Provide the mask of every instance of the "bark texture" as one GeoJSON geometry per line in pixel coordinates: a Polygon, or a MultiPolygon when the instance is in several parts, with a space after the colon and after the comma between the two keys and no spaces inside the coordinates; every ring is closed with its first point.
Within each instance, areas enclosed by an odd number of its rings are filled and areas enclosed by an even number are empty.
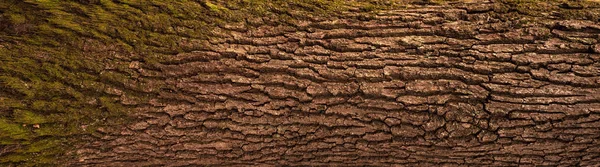
{"type": "Polygon", "coordinates": [[[131,62],[130,67],[137,70],[141,77],[163,80],[167,86],[156,97],[137,108],[137,122],[119,129],[101,129],[104,134],[76,152],[81,158],[77,165],[160,165],[175,166],[198,165],[409,165],[430,166],[441,165],[491,165],[495,166],[530,165],[595,166],[600,162],[600,43],[600,25],[593,21],[522,17],[496,14],[492,12],[493,3],[448,7],[422,6],[383,12],[371,17],[364,17],[360,14],[346,14],[339,19],[327,21],[306,21],[294,26],[270,26],[259,18],[245,26],[223,26],[231,35],[212,41],[208,49],[176,54],[152,70],[141,68],[140,62],[131,62]]]}
{"type": "Polygon", "coordinates": [[[205,165],[216,166],[253,165],[428,166],[540,166],[600,166],[600,25],[597,20],[562,19],[551,13],[536,17],[513,11],[499,12],[496,3],[479,3],[436,6],[410,6],[405,9],[383,11],[373,15],[361,13],[346,13],[334,19],[310,18],[293,25],[277,25],[264,18],[249,18],[245,24],[229,24],[213,30],[219,37],[206,40],[201,48],[177,53],[166,57],[157,64],[131,59],[123,59],[118,61],[129,69],[112,68],[104,73],[127,74],[133,78],[131,83],[112,80],[116,86],[106,93],[121,97],[118,102],[133,109],[133,122],[126,125],[99,128],[97,134],[83,137],[84,142],[71,154],[78,158],[66,165],[79,166],[190,166],[205,165]],[[138,96],[144,96],[147,100],[128,100],[129,88],[141,83],[147,84],[148,89],[135,90],[138,96]]]}

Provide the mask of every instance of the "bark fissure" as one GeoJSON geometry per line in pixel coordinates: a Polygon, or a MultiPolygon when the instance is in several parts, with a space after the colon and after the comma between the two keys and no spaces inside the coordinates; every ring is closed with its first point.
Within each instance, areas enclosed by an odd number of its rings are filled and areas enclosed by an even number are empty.
{"type": "MultiPolygon", "coordinates": [[[[308,21],[294,26],[258,24],[232,28],[220,26],[230,34],[209,43],[207,49],[173,54],[138,77],[164,81],[165,86],[157,95],[136,109],[136,122],[123,128],[105,129],[100,139],[81,147],[77,154],[81,158],[77,165],[107,164],[122,165],[126,164],[184,166],[189,165],[256,165],[260,164],[315,165],[490,165],[596,165],[600,162],[598,142],[600,122],[600,73],[597,22],[581,20],[564,20],[522,15],[521,20],[494,13],[493,9],[480,10],[449,7],[423,6],[400,10],[385,11],[371,17],[348,13],[332,21],[308,21]]],[[[145,70],[144,62],[135,62],[141,64],[137,71],[145,70]]]]}
{"type": "Polygon", "coordinates": [[[48,158],[69,157],[61,161],[66,166],[252,166],[256,165],[317,166],[516,166],[595,166],[600,164],[600,33],[598,6],[577,6],[588,4],[563,1],[540,3],[501,1],[451,2],[434,5],[438,1],[425,1],[428,5],[413,5],[374,12],[367,6],[355,8],[335,2],[307,1],[282,2],[177,1],[172,4],[160,1],[121,1],[31,2],[9,1],[0,3],[22,5],[21,15],[40,9],[52,17],[7,15],[0,11],[0,24],[8,21],[9,25],[1,25],[0,44],[1,61],[0,75],[0,127],[0,144],[0,165],[35,165],[54,164],[48,158]],[[334,6],[347,7],[349,12],[325,15],[317,10],[328,10],[334,6]],[[51,149],[62,148],[61,144],[74,144],[75,149],[65,154],[51,149]],[[239,17],[239,11],[256,12],[234,22],[225,19],[239,17]],[[255,9],[247,9],[238,5],[257,5],[255,9]],[[26,23],[33,20],[44,20],[36,24],[26,23]],[[288,10],[284,7],[301,7],[297,10],[288,10]],[[549,11],[539,10],[554,4],[549,11]]]}

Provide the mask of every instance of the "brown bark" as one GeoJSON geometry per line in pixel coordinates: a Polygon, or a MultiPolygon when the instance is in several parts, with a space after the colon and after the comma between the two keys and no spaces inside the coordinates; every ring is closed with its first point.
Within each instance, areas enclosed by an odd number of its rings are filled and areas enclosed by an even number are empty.
{"type": "Polygon", "coordinates": [[[75,155],[81,159],[69,165],[113,166],[280,165],[302,165],[435,166],[439,165],[460,166],[504,166],[525,165],[596,166],[600,161],[600,45],[600,25],[595,21],[569,20],[494,13],[483,4],[475,7],[414,7],[402,10],[382,12],[373,17],[364,17],[360,14],[347,14],[333,21],[307,21],[294,26],[271,26],[259,19],[247,26],[225,26],[220,30],[231,33],[221,38],[211,40],[207,49],[176,54],[161,64],[148,65],[143,62],[130,62],[130,68],[136,70],[141,79],[165,83],[157,97],[136,105],[136,122],[122,127],[100,129],[101,134],[87,139],[89,143],[80,146],[75,155]]]}

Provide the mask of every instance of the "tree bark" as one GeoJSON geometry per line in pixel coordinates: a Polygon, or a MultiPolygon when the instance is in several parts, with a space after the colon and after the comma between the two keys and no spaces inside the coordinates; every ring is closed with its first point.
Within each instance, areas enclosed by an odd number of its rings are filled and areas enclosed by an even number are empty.
{"type": "MultiPolygon", "coordinates": [[[[223,36],[204,41],[204,48],[175,54],[158,63],[130,60],[123,61],[138,82],[159,85],[146,91],[152,94],[145,102],[131,101],[123,91],[132,83],[117,83],[112,93],[121,97],[119,103],[134,107],[133,123],[117,127],[98,128],[98,134],[84,137],[85,144],[78,145],[73,153],[78,159],[66,165],[79,166],[244,166],[248,165],[399,166],[511,166],[515,165],[534,166],[594,166],[600,164],[600,26],[595,20],[563,20],[552,16],[534,17],[512,12],[501,14],[494,12],[494,3],[452,6],[414,6],[399,10],[382,11],[370,17],[362,13],[344,13],[339,18],[306,20],[296,25],[271,25],[268,20],[261,18],[248,19],[247,24],[223,26],[215,30],[223,36]]],[[[125,73],[116,69],[106,73],[125,73]]]]}
{"type": "Polygon", "coordinates": [[[409,165],[430,166],[441,165],[533,165],[594,166],[600,161],[600,65],[599,24],[593,21],[538,19],[536,23],[525,23],[528,18],[520,19],[483,10],[452,7],[415,7],[402,10],[382,12],[373,17],[361,18],[359,14],[347,14],[337,20],[307,22],[294,26],[269,26],[258,20],[256,26],[222,28],[231,32],[230,37],[212,41],[208,49],[173,55],[168,62],[158,65],[160,72],[147,73],[134,62],[130,63],[143,77],[162,78],[168,88],[161,90],[160,95],[137,108],[137,122],[119,129],[103,129],[101,139],[82,147],[78,154],[81,158],[77,164],[126,165],[164,165],[171,166],[204,165],[409,165]]]}

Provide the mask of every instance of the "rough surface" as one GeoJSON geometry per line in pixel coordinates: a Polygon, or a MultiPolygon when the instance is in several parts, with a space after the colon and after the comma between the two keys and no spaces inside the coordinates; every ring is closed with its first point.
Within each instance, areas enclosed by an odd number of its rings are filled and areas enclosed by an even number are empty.
{"type": "Polygon", "coordinates": [[[561,19],[554,15],[532,16],[518,12],[498,13],[498,4],[480,2],[476,5],[470,4],[438,6],[410,6],[405,9],[383,11],[373,15],[346,13],[335,19],[308,19],[293,25],[271,25],[265,18],[248,19],[247,24],[232,24],[220,27],[214,32],[222,32],[222,36],[208,40],[202,48],[172,54],[157,63],[137,60],[120,60],[128,69],[115,68],[105,71],[115,77],[125,73],[136,79],[130,83],[111,80],[116,86],[106,92],[121,98],[117,101],[132,108],[132,122],[125,125],[99,128],[96,134],[81,137],[85,141],[71,154],[78,159],[66,164],[74,166],[98,166],[297,165],[386,166],[390,165],[413,166],[516,166],[600,166],[600,25],[597,20],[561,19]],[[130,100],[127,95],[132,89],[138,94],[147,94],[147,100],[130,100]],[[140,83],[157,85],[137,87],[140,83]]]}
{"type": "Polygon", "coordinates": [[[161,79],[168,86],[155,98],[137,108],[137,122],[118,129],[105,129],[103,135],[76,152],[81,158],[77,165],[227,165],[285,164],[290,165],[385,165],[395,164],[432,166],[436,164],[453,165],[535,165],[594,166],[600,162],[600,56],[597,51],[600,26],[597,22],[582,20],[547,20],[531,24],[501,15],[494,15],[486,9],[435,7],[429,6],[382,12],[373,17],[363,18],[358,15],[349,14],[337,20],[306,22],[293,26],[268,26],[257,20],[257,26],[230,28],[231,36],[212,42],[209,49],[176,54],[152,70],[139,67],[140,62],[131,62],[130,67],[140,73],[140,77],[161,79]]]}

